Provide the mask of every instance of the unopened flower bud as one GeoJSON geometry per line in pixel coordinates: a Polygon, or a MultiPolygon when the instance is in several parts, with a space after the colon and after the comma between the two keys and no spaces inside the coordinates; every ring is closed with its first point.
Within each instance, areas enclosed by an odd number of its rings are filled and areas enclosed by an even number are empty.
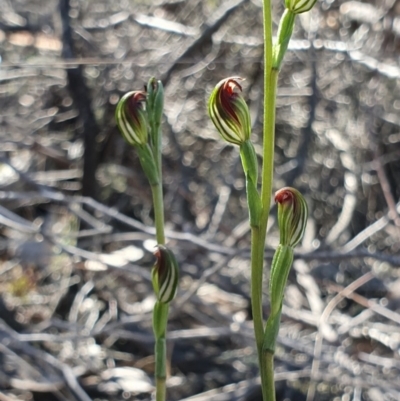
{"type": "Polygon", "coordinates": [[[222,80],[217,84],[210,97],[208,104],[208,108],[209,116],[222,137],[228,142],[233,144],[240,145],[249,140],[251,133],[251,126],[249,109],[244,99],[240,93],[242,88],[238,81],[242,79],[239,77],[233,77],[222,80]]]}
{"type": "Polygon", "coordinates": [[[317,0],[285,0],[285,4],[286,8],[292,12],[292,13],[297,14],[303,13],[309,11],[315,4],[317,0]]]}
{"type": "Polygon", "coordinates": [[[275,193],[275,201],[278,206],[278,221],[280,232],[280,245],[287,246],[294,248],[302,239],[306,226],[308,215],[308,209],[306,201],[299,191],[293,188],[285,187],[275,193]]]}
{"type": "Polygon", "coordinates": [[[153,76],[149,81],[147,87],[147,109],[150,123],[151,123],[157,126],[161,125],[161,120],[163,112],[164,100],[164,90],[161,80],[156,80],[153,76]]]}
{"type": "Polygon", "coordinates": [[[115,115],[116,121],[123,137],[129,144],[134,146],[147,144],[148,140],[148,136],[147,117],[145,108],[146,98],[146,93],[143,91],[134,91],[128,93],[122,97],[117,106],[115,115]]]}
{"type": "Polygon", "coordinates": [[[163,245],[158,245],[158,249],[154,252],[157,260],[152,270],[152,280],[153,288],[160,303],[169,303],[175,296],[178,284],[179,272],[178,264],[174,255],[170,249],[163,245]]]}

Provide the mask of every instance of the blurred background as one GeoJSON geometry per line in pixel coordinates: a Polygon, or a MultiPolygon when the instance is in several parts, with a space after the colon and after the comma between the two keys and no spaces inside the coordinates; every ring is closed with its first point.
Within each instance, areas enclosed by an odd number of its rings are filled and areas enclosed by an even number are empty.
{"type": "MultiPolygon", "coordinates": [[[[129,90],[141,90],[152,75],[162,80],[165,86],[165,108],[163,124],[163,158],[165,202],[169,244],[180,262],[181,280],[177,297],[172,306],[169,328],[168,400],[261,400],[249,296],[249,235],[244,178],[237,149],[222,141],[206,115],[206,103],[211,90],[221,79],[231,76],[244,77],[243,92],[251,109],[255,150],[261,155],[263,64],[261,0],[118,0],[0,0],[0,400],[82,400],[151,400],[154,366],[151,315],[154,299],[150,278],[154,246],[151,193],[134,150],[123,141],[116,127],[113,114],[119,98],[129,90]]],[[[277,401],[400,401],[400,141],[400,4],[394,0],[350,1],[319,0],[311,12],[299,16],[280,77],[277,103],[275,189],[288,185],[298,188],[306,197],[310,211],[308,227],[289,277],[276,356],[277,401]]],[[[278,238],[273,206],[266,249],[266,275],[278,238]]],[[[282,1],[273,1],[275,30],[284,8],[282,1]]],[[[270,312],[265,284],[265,317],[270,312]]]]}

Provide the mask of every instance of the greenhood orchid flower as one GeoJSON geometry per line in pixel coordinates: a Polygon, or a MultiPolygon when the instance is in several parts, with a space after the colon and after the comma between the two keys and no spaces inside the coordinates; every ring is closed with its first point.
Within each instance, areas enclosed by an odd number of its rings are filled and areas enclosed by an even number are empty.
{"type": "Polygon", "coordinates": [[[278,220],[280,232],[280,245],[289,246],[293,248],[301,241],[305,231],[308,215],[308,209],[306,201],[299,191],[293,188],[285,187],[275,193],[275,201],[278,206],[278,220]]]}
{"type": "Polygon", "coordinates": [[[238,81],[243,80],[239,77],[232,77],[222,80],[217,84],[210,97],[208,104],[208,111],[211,119],[223,139],[230,143],[241,146],[244,142],[250,139],[251,131],[250,115],[248,107],[244,99],[241,94],[242,88],[238,81]]]}
{"type": "Polygon", "coordinates": [[[148,142],[148,128],[147,117],[145,108],[146,100],[146,92],[142,91],[133,91],[128,93],[122,97],[117,106],[115,115],[116,121],[123,137],[130,145],[135,146],[146,145],[148,142]]]}
{"type": "Polygon", "coordinates": [[[179,272],[178,264],[174,255],[170,249],[163,245],[158,245],[155,255],[157,260],[152,270],[152,280],[153,288],[159,302],[162,303],[168,303],[172,301],[175,296],[178,284],[179,272]]]}

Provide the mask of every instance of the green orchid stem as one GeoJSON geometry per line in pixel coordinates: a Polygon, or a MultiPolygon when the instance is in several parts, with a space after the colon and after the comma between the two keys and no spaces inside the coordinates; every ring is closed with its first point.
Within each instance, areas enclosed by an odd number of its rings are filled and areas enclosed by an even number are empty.
{"type": "Polygon", "coordinates": [[[275,119],[276,97],[278,77],[279,71],[273,68],[272,41],[272,32],[271,9],[270,0],[263,0],[264,22],[264,115],[263,138],[263,159],[261,196],[262,210],[260,222],[260,237],[258,240],[263,243],[260,252],[264,252],[265,239],[271,200],[274,165],[275,131],[275,119]]]}
{"type": "Polygon", "coordinates": [[[164,217],[163,196],[163,192],[162,183],[160,182],[157,184],[151,186],[153,199],[154,214],[155,218],[156,238],[158,244],[163,245],[165,244],[164,223],[164,217]]]}
{"type": "Polygon", "coordinates": [[[264,325],[262,309],[262,293],[264,252],[267,226],[271,200],[274,165],[276,92],[279,71],[273,67],[272,21],[270,0],[263,0],[264,53],[264,116],[263,139],[263,160],[262,175],[261,198],[261,210],[259,227],[252,227],[251,258],[251,282],[252,310],[255,334],[260,367],[260,371],[263,397],[263,401],[275,401],[274,371],[273,354],[267,353],[263,351],[264,333],[264,325]]]}
{"type": "MultiPolygon", "coordinates": [[[[156,401],[166,401],[166,329],[168,317],[169,304],[162,304],[157,302],[154,308],[154,319],[158,319],[161,321],[162,329],[162,335],[158,336],[155,332],[155,368],[156,390],[156,401]]],[[[161,245],[165,244],[164,223],[163,191],[163,190],[161,181],[156,185],[151,186],[153,198],[154,214],[155,218],[156,238],[158,244],[161,245]]],[[[159,177],[161,177],[161,164],[159,160],[158,168],[159,172],[159,177]]]]}
{"type": "Polygon", "coordinates": [[[253,316],[255,335],[259,359],[263,396],[264,401],[275,401],[273,358],[263,352],[264,324],[262,313],[262,293],[264,254],[266,233],[271,200],[274,161],[275,131],[275,108],[278,71],[271,68],[270,73],[265,75],[264,124],[263,163],[261,197],[261,213],[259,227],[252,227],[251,256],[251,276],[252,312],[253,316]]]}
{"type": "MultiPolygon", "coordinates": [[[[258,240],[259,244],[257,248],[260,253],[258,257],[259,263],[259,268],[262,272],[263,267],[266,232],[270,208],[273,181],[274,161],[275,133],[275,118],[276,96],[278,77],[279,71],[271,67],[269,71],[265,70],[265,82],[264,113],[263,152],[263,159],[262,180],[261,197],[262,209],[260,223],[260,234],[258,240]]],[[[261,348],[260,354],[263,361],[261,365],[262,382],[264,401],[275,401],[274,370],[273,358],[269,354],[265,355],[261,348]]],[[[262,279],[259,285],[262,286],[262,279]]]]}
{"type": "Polygon", "coordinates": [[[156,390],[156,401],[165,401],[166,397],[166,341],[165,336],[161,338],[156,338],[155,347],[155,358],[156,356],[155,365],[156,390]]]}
{"type": "Polygon", "coordinates": [[[169,303],[164,303],[156,302],[153,311],[153,329],[155,337],[155,367],[156,389],[156,401],[165,401],[166,397],[166,332],[169,308],[169,303]]]}
{"type": "Polygon", "coordinates": [[[264,227],[264,230],[266,230],[270,207],[271,199],[273,177],[274,165],[275,130],[275,112],[276,94],[278,77],[279,71],[272,69],[265,77],[266,92],[264,100],[265,104],[264,109],[263,156],[262,185],[261,191],[262,211],[261,223],[264,227]]]}
{"type": "Polygon", "coordinates": [[[276,397],[275,398],[275,393],[274,370],[274,353],[268,352],[267,351],[264,355],[264,367],[266,375],[263,384],[266,390],[265,395],[266,393],[265,400],[268,401],[275,401],[276,397]]]}
{"type": "Polygon", "coordinates": [[[262,300],[262,290],[263,268],[264,246],[265,234],[262,235],[260,227],[252,227],[251,232],[251,301],[254,329],[260,369],[260,373],[262,385],[263,399],[265,401],[267,392],[266,374],[265,373],[266,369],[265,360],[263,357],[264,323],[263,319],[262,300]]]}
{"type": "MultiPolygon", "coordinates": [[[[166,333],[169,309],[169,303],[164,303],[156,302],[153,312],[153,329],[155,337],[155,368],[156,390],[156,401],[166,401],[166,333]]],[[[155,122],[153,119],[150,124],[151,130],[151,136],[153,143],[153,151],[155,166],[159,180],[155,185],[151,185],[153,201],[156,236],[157,243],[160,245],[165,245],[164,220],[163,187],[162,186],[162,152],[161,148],[162,142],[160,122],[159,120],[155,122]]],[[[162,114],[162,104],[161,111],[158,112],[162,114]]]]}
{"type": "Polygon", "coordinates": [[[155,166],[159,179],[157,184],[151,186],[152,188],[153,202],[155,219],[156,235],[156,239],[158,244],[163,245],[165,244],[164,223],[163,189],[162,186],[162,154],[161,147],[162,143],[161,130],[160,123],[151,122],[151,136],[153,139],[153,151],[155,166]]]}
{"type": "Polygon", "coordinates": [[[165,377],[161,378],[162,377],[156,377],[156,401],[165,401],[166,397],[166,379],[165,377]]]}

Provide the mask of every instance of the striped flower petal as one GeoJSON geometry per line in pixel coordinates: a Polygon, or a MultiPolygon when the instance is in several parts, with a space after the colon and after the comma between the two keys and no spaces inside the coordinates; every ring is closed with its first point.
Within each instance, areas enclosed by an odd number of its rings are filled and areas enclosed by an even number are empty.
{"type": "Polygon", "coordinates": [[[315,5],[317,0],[285,0],[285,4],[287,9],[291,11],[292,13],[297,14],[303,13],[309,11],[315,5]]]}
{"type": "Polygon", "coordinates": [[[140,91],[134,91],[128,93],[122,97],[117,106],[115,116],[117,124],[124,139],[132,146],[143,145],[147,144],[148,140],[147,116],[145,108],[146,98],[146,92],[140,91]]]}
{"type": "Polygon", "coordinates": [[[163,245],[158,245],[158,249],[154,252],[157,260],[152,270],[152,280],[153,288],[160,303],[168,303],[174,299],[177,290],[179,275],[179,271],[178,264],[174,255],[170,249],[163,245]]]}
{"type": "Polygon", "coordinates": [[[240,81],[241,77],[231,77],[223,80],[217,84],[210,97],[208,104],[208,110],[210,118],[219,132],[223,139],[232,144],[241,145],[250,138],[251,132],[250,113],[247,105],[240,93],[242,88],[238,81],[240,81]]]}

